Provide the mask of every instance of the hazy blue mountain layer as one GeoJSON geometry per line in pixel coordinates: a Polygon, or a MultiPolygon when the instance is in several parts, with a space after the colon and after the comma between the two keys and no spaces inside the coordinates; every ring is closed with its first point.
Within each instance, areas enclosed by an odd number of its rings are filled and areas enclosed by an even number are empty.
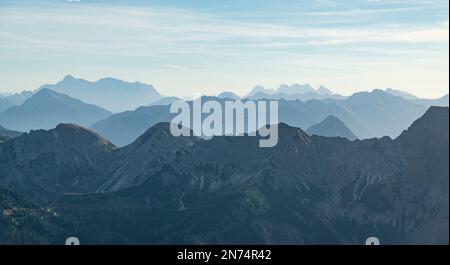
{"type": "Polygon", "coordinates": [[[0,124],[10,129],[21,131],[27,131],[35,129],[48,129],[53,128],[60,123],[74,123],[87,126],[97,121],[105,118],[111,115],[110,112],[94,105],[87,104],[77,99],[72,98],[64,94],[61,94],[48,89],[41,89],[21,105],[10,108],[0,113],[0,124]]]}
{"type": "Polygon", "coordinates": [[[133,110],[140,106],[144,106],[161,98],[161,96],[152,85],[149,85],[137,82],[131,83],[112,78],[103,78],[95,82],[86,81],[82,79],[78,79],[68,75],[61,81],[53,85],[43,85],[42,88],[48,88],[58,92],[66,94],[70,96],[81,100],[85,102],[99,106],[113,112],[120,112],[129,110],[133,110]]]}
{"type": "MultiPolygon", "coordinates": [[[[371,92],[365,92],[357,93],[346,99],[342,100],[327,99],[323,100],[311,100],[304,102],[297,100],[279,100],[279,121],[292,126],[306,129],[322,121],[330,115],[337,117],[360,139],[388,136],[392,138],[396,137],[415,120],[421,116],[426,111],[427,107],[423,105],[413,103],[400,97],[391,95],[381,90],[375,90],[371,92]]],[[[159,122],[170,122],[175,115],[169,113],[169,106],[151,106],[149,107],[141,107],[134,111],[130,111],[113,115],[92,125],[91,128],[105,137],[118,146],[124,146],[132,142],[149,128],[159,122]]],[[[201,101],[212,100],[220,102],[223,107],[225,99],[214,97],[203,97],[201,101]]]]}
{"type": "Polygon", "coordinates": [[[16,93],[5,97],[5,99],[6,99],[12,103],[16,105],[19,105],[23,104],[24,101],[31,97],[34,93],[33,91],[24,91],[20,93],[16,93]]]}
{"type": "Polygon", "coordinates": [[[5,110],[16,105],[17,104],[12,103],[12,102],[5,98],[0,97],[0,112],[5,110]]]}
{"type": "Polygon", "coordinates": [[[332,99],[345,99],[345,97],[341,95],[333,93],[332,91],[325,87],[321,86],[317,89],[313,88],[311,85],[307,84],[299,85],[301,84],[293,84],[291,85],[283,84],[277,89],[267,89],[261,86],[257,86],[252,89],[249,94],[247,94],[246,98],[254,100],[267,99],[274,99],[278,100],[282,99],[287,100],[299,100],[303,101],[312,100],[319,100],[331,98],[332,99]]]}
{"type": "Polygon", "coordinates": [[[417,99],[413,100],[413,102],[419,104],[427,106],[449,106],[449,96],[448,94],[438,99],[417,99]]]}
{"type": "Polygon", "coordinates": [[[342,137],[352,141],[358,139],[347,126],[341,121],[336,117],[330,115],[322,121],[308,128],[306,131],[309,135],[316,135],[330,137],[342,137]]]}

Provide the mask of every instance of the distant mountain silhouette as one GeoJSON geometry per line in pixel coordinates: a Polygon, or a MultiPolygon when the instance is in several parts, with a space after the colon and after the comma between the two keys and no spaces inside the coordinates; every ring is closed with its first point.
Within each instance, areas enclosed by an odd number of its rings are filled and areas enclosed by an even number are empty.
{"type": "Polygon", "coordinates": [[[94,123],[90,128],[105,137],[117,146],[124,146],[131,143],[152,126],[160,122],[168,122],[172,120],[175,115],[170,113],[170,107],[166,105],[154,105],[156,106],[140,107],[133,111],[128,111],[111,115],[107,118],[94,123]]]}
{"type": "Polygon", "coordinates": [[[224,92],[220,93],[217,97],[223,99],[227,99],[240,100],[241,98],[239,96],[232,92],[224,92]]]}
{"type": "Polygon", "coordinates": [[[298,100],[305,101],[317,99],[318,100],[326,99],[330,98],[335,99],[345,99],[345,97],[338,94],[334,94],[331,90],[321,85],[318,89],[314,89],[311,85],[307,84],[302,85],[296,84],[290,85],[282,84],[279,88],[275,90],[271,89],[267,89],[261,86],[256,87],[245,97],[252,100],[269,99],[274,99],[278,100],[282,99],[287,100],[298,100]]]}
{"type": "Polygon", "coordinates": [[[26,245],[46,245],[53,244],[60,245],[64,244],[67,236],[74,233],[72,227],[66,224],[63,219],[53,209],[39,207],[15,193],[4,189],[0,189],[0,242],[3,244],[26,245]]]}
{"type": "Polygon", "coordinates": [[[324,95],[330,95],[335,94],[332,91],[327,88],[323,86],[321,86],[317,89],[317,93],[324,95]]]}
{"type": "Polygon", "coordinates": [[[411,100],[415,100],[419,98],[407,92],[401,90],[397,90],[389,88],[388,88],[384,91],[394,96],[399,96],[405,99],[411,100]]]}
{"type": "Polygon", "coordinates": [[[129,110],[133,110],[138,107],[147,105],[161,98],[161,96],[153,86],[137,82],[131,83],[112,78],[104,78],[94,82],[87,81],[82,79],[78,79],[68,75],[61,81],[54,85],[45,85],[41,88],[48,88],[58,92],[66,94],[90,104],[94,104],[113,112],[120,112],[129,110]]]}
{"type": "Polygon", "coordinates": [[[394,138],[398,136],[404,128],[408,127],[412,122],[425,113],[427,106],[414,103],[401,97],[391,95],[384,91],[376,89],[371,92],[362,92],[356,93],[344,100],[331,100],[325,101],[331,104],[336,104],[341,106],[351,112],[358,121],[364,125],[364,131],[361,131],[346,120],[336,115],[340,119],[360,138],[366,138],[387,136],[394,138]]]}
{"type": "Polygon", "coordinates": [[[263,92],[258,92],[256,93],[255,93],[251,96],[247,97],[248,99],[257,100],[265,99],[278,100],[284,99],[285,100],[298,100],[303,101],[314,100],[335,99],[345,99],[346,97],[336,94],[323,94],[316,92],[307,92],[303,94],[289,94],[283,93],[267,94],[263,92]]]}
{"type": "MultiPolygon", "coordinates": [[[[297,127],[306,129],[323,120],[328,116],[333,115],[339,119],[360,139],[388,136],[395,138],[416,119],[420,117],[427,109],[425,105],[416,104],[397,96],[393,96],[381,90],[357,93],[344,100],[329,99],[323,100],[311,100],[304,102],[296,100],[279,100],[279,121],[297,127]]],[[[113,115],[92,125],[91,128],[119,146],[123,146],[132,142],[149,128],[159,122],[170,122],[175,115],[169,113],[169,106],[153,106],[140,108],[136,110],[113,115]]],[[[216,97],[203,97],[203,102],[208,99],[218,101],[223,105],[224,100],[216,97]]]]}
{"type": "Polygon", "coordinates": [[[307,84],[299,85],[301,84],[291,84],[293,85],[282,84],[277,90],[278,93],[293,94],[304,94],[310,92],[315,92],[315,90],[311,85],[307,84]]]}
{"type": "Polygon", "coordinates": [[[32,129],[49,129],[54,127],[60,123],[74,123],[87,126],[97,121],[108,117],[111,113],[97,106],[84,103],[77,99],[72,98],[66,95],[58,93],[48,89],[42,89],[29,98],[21,105],[10,108],[0,113],[0,124],[8,128],[21,131],[28,131],[32,129]]]}
{"type": "Polygon", "coordinates": [[[12,103],[16,105],[20,105],[26,100],[31,97],[34,93],[35,92],[29,91],[23,91],[23,92],[10,95],[4,98],[6,99],[12,103]]]}
{"type": "Polygon", "coordinates": [[[352,141],[358,139],[347,126],[341,121],[337,117],[330,115],[322,121],[308,128],[306,132],[311,135],[317,135],[329,137],[342,137],[352,141]]]}
{"type": "Polygon", "coordinates": [[[430,99],[418,98],[418,97],[407,92],[401,90],[397,90],[389,88],[385,90],[386,92],[392,95],[401,97],[410,101],[417,104],[423,105],[427,107],[436,106],[449,106],[449,95],[447,94],[439,98],[434,99],[430,99]]]}
{"type": "Polygon", "coordinates": [[[276,93],[277,92],[273,89],[266,89],[265,87],[258,85],[259,86],[255,86],[246,96],[248,99],[257,93],[261,93],[269,95],[272,95],[276,93]]]}
{"type": "Polygon", "coordinates": [[[278,93],[270,94],[266,93],[259,91],[261,92],[256,92],[251,95],[246,97],[247,99],[256,100],[270,99],[271,100],[278,100],[282,99],[291,100],[291,95],[284,93],[278,93]]]}

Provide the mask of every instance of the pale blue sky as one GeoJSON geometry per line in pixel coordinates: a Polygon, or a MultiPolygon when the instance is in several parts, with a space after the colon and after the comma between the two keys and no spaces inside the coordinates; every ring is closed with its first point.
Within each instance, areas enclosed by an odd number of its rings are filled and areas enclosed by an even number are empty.
{"type": "Polygon", "coordinates": [[[198,0],[110,1],[88,0],[20,1],[0,0],[0,92],[11,92],[37,88],[40,84],[57,82],[67,74],[90,80],[110,76],[132,81],[151,83],[163,94],[185,96],[195,93],[216,94],[224,90],[230,90],[242,95],[246,93],[254,86],[277,87],[282,83],[309,83],[315,86],[324,85],[339,93],[347,95],[355,91],[389,87],[405,90],[422,97],[438,97],[448,92],[449,74],[449,21],[447,0],[290,0],[198,0]]]}

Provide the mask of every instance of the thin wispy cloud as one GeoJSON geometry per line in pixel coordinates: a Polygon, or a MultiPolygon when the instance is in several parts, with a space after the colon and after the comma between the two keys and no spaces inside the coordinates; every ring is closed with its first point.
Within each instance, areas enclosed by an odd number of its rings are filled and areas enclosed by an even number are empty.
{"type": "MultiPolygon", "coordinates": [[[[222,82],[222,87],[234,87],[240,93],[261,75],[270,84],[292,81],[320,82],[342,89],[345,83],[324,76],[321,80],[316,79],[322,68],[329,68],[330,64],[353,69],[352,64],[356,59],[370,61],[382,55],[401,64],[402,60],[411,55],[438,58],[447,53],[449,37],[448,14],[445,21],[445,13],[417,23],[408,16],[422,12],[429,12],[438,5],[435,1],[390,1],[386,6],[380,6],[384,0],[366,4],[378,5],[374,8],[360,4],[352,6],[342,1],[312,1],[305,7],[282,8],[277,12],[234,8],[223,10],[217,7],[199,8],[192,6],[170,6],[146,4],[128,4],[122,0],[110,5],[100,2],[74,1],[69,0],[60,2],[36,1],[18,5],[10,4],[0,7],[0,20],[0,68],[21,69],[28,59],[29,68],[38,65],[51,73],[52,69],[65,65],[64,59],[73,63],[70,70],[83,74],[82,68],[98,70],[98,75],[122,71],[124,76],[131,78],[141,77],[148,73],[144,80],[161,86],[172,94],[182,89],[198,89],[217,86],[222,82]],[[296,80],[294,75],[286,80],[286,74],[279,72],[278,62],[284,62],[283,69],[290,68],[290,73],[302,72],[301,78],[315,80],[296,80]],[[313,69],[304,64],[292,63],[304,60],[305,54],[317,58],[319,64],[313,69]],[[254,72],[251,78],[241,76],[231,77],[237,67],[254,72]],[[180,76],[179,83],[173,79],[170,70],[185,73],[188,68],[190,76],[180,76]],[[210,69],[219,80],[212,83],[205,77],[204,69],[210,69]],[[274,70],[270,80],[266,75],[268,65],[273,65],[274,70]],[[236,80],[242,79],[242,83],[228,81],[227,77],[236,80]],[[357,54],[352,56],[348,52],[353,47],[357,54]],[[397,23],[391,23],[394,18],[391,14],[399,17],[397,23]],[[118,66],[117,70],[111,69],[111,62],[118,66]],[[331,62],[323,58],[337,60],[331,62]],[[195,82],[192,75],[199,79],[195,82]]],[[[433,70],[440,75],[449,66],[441,59],[436,65],[442,68],[433,70]]],[[[368,89],[380,81],[361,83],[362,88],[368,89]]],[[[442,85],[447,77],[440,77],[435,86],[442,85]]],[[[21,85],[11,80],[11,87],[19,89],[21,85]]],[[[411,90],[418,89],[413,87],[422,82],[411,82],[411,90]]],[[[441,92],[443,88],[436,88],[436,95],[441,92]]]]}

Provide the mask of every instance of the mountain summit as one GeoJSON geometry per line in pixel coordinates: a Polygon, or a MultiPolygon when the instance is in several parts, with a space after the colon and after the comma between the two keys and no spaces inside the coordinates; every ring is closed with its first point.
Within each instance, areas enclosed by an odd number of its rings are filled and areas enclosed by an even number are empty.
{"type": "Polygon", "coordinates": [[[327,117],[322,121],[312,126],[305,131],[311,135],[317,135],[329,137],[342,137],[352,141],[353,140],[358,139],[349,128],[340,120],[336,117],[331,115],[327,117]]]}
{"type": "Polygon", "coordinates": [[[278,93],[284,93],[289,95],[296,94],[303,94],[311,92],[315,92],[315,89],[309,84],[302,84],[304,85],[296,84],[289,85],[285,84],[282,84],[277,90],[278,93]]]}
{"type": "Polygon", "coordinates": [[[49,129],[54,127],[60,123],[73,123],[87,126],[97,121],[105,118],[111,114],[110,112],[94,105],[87,104],[77,99],[72,98],[64,94],[59,93],[45,88],[40,90],[31,97],[25,101],[22,105],[9,108],[5,111],[0,113],[0,124],[10,129],[21,131],[28,131],[32,129],[49,129]]]}

